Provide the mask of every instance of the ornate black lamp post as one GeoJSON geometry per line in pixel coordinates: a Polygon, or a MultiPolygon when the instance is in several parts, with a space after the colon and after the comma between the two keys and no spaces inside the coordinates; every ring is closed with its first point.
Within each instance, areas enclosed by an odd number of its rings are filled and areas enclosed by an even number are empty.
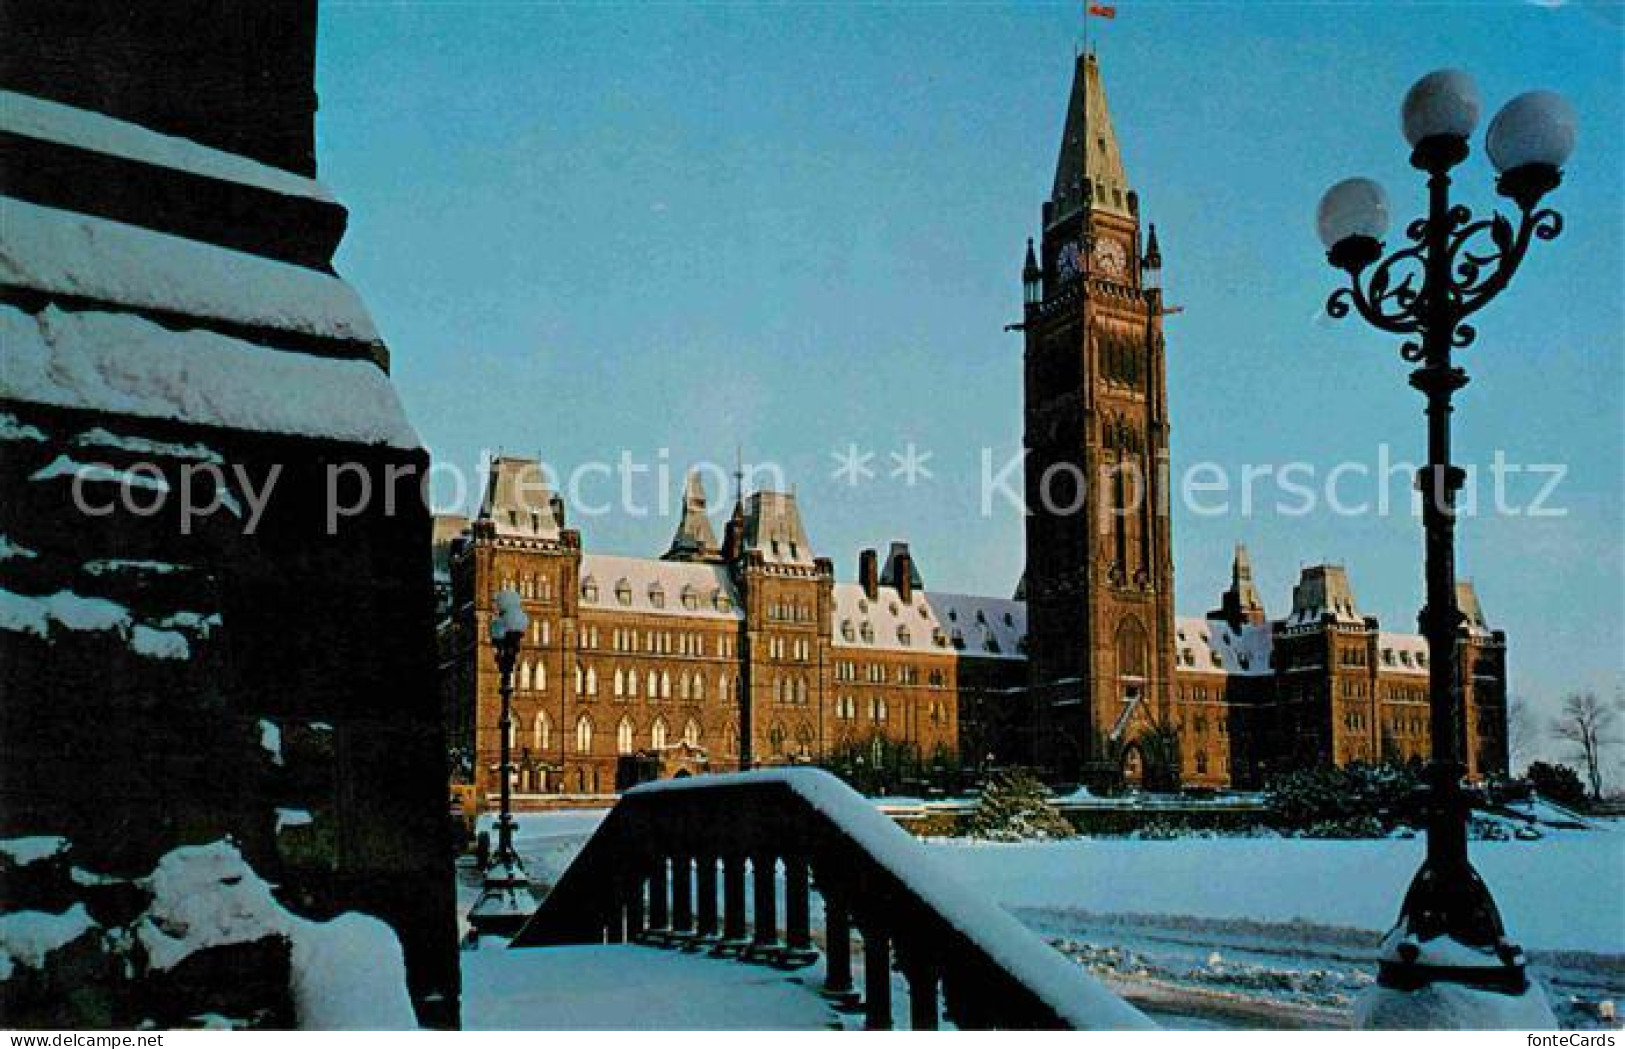
{"type": "Polygon", "coordinates": [[[511,756],[513,678],[520,645],[529,625],[518,592],[506,588],[497,594],[490,629],[500,677],[501,710],[499,724],[500,748],[500,807],[498,823],[498,844],[485,869],[483,891],[468,915],[475,933],[505,936],[514,935],[534,911],[537,905],[522,863],[512,844],[513,824],[511,805],[511,756]]]}
{"type": "Polygon", "coordinates": [[[1432,759],[1426,777],[1427,856],[1406,894],[1396,927],[1385,941],[1378,983],[1394,990],[1413,990],[1438,981],[1520,994],[1528,985],[1522,951],[1508,939],[1492,896],[1469,862],[1467,840],[1470,805],[1462,788],[1464,735],[1457,641],[1464,619],[1457,605],[1454,554],[1456,495],[1466,475],[1451,462],[1451,397],[1469,381],[1451,353],[1472,343],[1477,331],[1466,321],[1506,287],[1534,239],[1551,240],[1562,231],[1562,217],[1537,205],[1561,180],[1560,167],[1573,149],[1576,121],[1569,104],[1551,92],[1531,92],[1512,99],[1490,123],[1486,150],[1499,173],[1496,189],[1518,207],[1516,222],[1497,213],[1476,221],[1467,207],[1450,203],[1451,170],[1466,159],[1480,109],[1476,87],[1466,74],[1449,70],[1429,74],[1412,87],[1403,104],[1403,128],[1412,150],[1411,164],[1428,175],[1429,213],[1406,227],[1408,245],[1383,258],[1389,204],[1380,185],[1354,178],[1331,187],[1320,203],[1317,223],[1331,263],[1348,274],[1349,284],[1329,297],[1326,311],[1337,319],[1353,310],[1381,331],[1407,338],[1400,355],[1415,365],[1409,382],[1427,398],[1428,462],[1418,475],[1426,540],[1426,603],[1419,620],[1428,644],[1432,759]]]}

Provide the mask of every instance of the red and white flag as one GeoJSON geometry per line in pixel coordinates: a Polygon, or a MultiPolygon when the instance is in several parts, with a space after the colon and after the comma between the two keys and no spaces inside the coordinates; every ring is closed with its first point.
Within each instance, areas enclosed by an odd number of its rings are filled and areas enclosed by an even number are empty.
{"type": "Polygon", "coordinates": [[[1114,19],[1117,14],[1115,5],[1110,5],[1095,3],[1089,3],[1087,6],[1087,14],[1090,16],[1114,19]]]}

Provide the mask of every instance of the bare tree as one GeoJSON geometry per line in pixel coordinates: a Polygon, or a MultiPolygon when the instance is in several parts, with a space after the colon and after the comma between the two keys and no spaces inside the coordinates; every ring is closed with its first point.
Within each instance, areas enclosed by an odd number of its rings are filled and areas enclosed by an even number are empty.
{"type": "Polygon", "coordinates": [[[1563,700],[1559,717],[1553,722],[1552,732],[1555,737],[1572,745],[1575,757],[1582,763],[1593,798],[1602,797],[1604,758],[1620,741],[1616,733],[1625,701],[1619,695],[1611,702],[1601,701],[1594,692],[1577,692],[1567,695],[1563,700]]]}
{"type": "Polygon", "coordinates": [[[1509,700],[1507,713],[1508,771],[1517,776],[1534,758],[1538,741],[1539,729],[1532,703],[1526,696],[1514,696],[1509,700]]]}

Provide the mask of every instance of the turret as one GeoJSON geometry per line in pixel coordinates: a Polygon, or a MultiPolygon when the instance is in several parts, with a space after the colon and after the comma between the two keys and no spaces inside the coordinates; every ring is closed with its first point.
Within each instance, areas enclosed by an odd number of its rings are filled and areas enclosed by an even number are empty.
{"type": "Polygon", "coordinates": [[[714,561],[720,558],[719,548],[707,511],[707,497],[699,471],[690,471],[686,480],[682,516],[669,548],[661,559],[670,561],[714,561]]]}
{"type": "Polygon", "coordinates": [[[1231,585],[1221,596],[1220,607],[1209,614],[1207,618],[1223,620],[1238,632],[1243,624],[1261,625],[1267,621],[1266,611],[1257,591],[1253,578],[1249,555],[1245,545],[1237,543],[1233,557],[1231,585]]]}

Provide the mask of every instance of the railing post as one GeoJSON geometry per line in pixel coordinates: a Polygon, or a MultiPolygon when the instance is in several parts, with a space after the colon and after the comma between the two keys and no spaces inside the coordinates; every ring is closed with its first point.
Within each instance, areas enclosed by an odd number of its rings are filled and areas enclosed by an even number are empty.
{"type": "Polygon", "coordinates": [[[674,940],[684,942],[692,939],[694,930],[692,880],[691,874],[693,861],[690,856],[678,854],[672,858],[672,931],[674,940]]]}
{"type": "Polygon", "coordinates": [[[782,956],[783,964],[790,967],[798,967],[810,964],[817,959],[818,953],[813,945],[810,927],[810,882],[808,861],[805,856],[792,853],[785,857],[785,916],[786,948],[782,956]]]}
{"type": "Polygon", "coordinates": [[[718,917],[718,902],[717,857],[708,855],[697,857],[697,877],[696,882],[697,900],[697,940],[708,944],[717,941],[719,932],[718,917]]]}
{"type": "Polygon", "coordinates": [[[670,932],[669,889],[666,857],[661,855],[654,861],[649,882],[648,938],[664,942],[670,932]]]}
{"type": "Polygon", "coordinates": [[[849,911],[842,905],[825,894],[824,904],[826,945],[825,956],[825,980],[822,992],[825,996],[840,1001],[849,1001],[854,997],[851,966],[851,927],[849,911]]]}
{"type": "Polygon", "coordinates": [[[723,954],[741,953],[748,944],[747,935],[745,878],[745,859],[743,855],[732,853],[724,857],[723,884],[724,910],[722,939],[716,949],[716,953],[723,954]]]}
{"type": "Polygon", "coordinates": [[[751,857],[754,893],[754,903],[752,913],[752,937],[746,955],[752,959],[777,960],[782,947],[778,936],[777,911],[776,858],[770,853],[751,857]]]}
{"type": "Polygon", "coordinates": [[[632,880],[623,875],[616,875],[611,886],[611,902],[604,920],[604,942],[610,944],[625,943],[626,933],[626,911],[632,880]]]}
{"type": "Polygon", "coordinates": [[[644,904],[644,879],[640,873],[634,875],[629,879],[628,890],[625,895],[626,937],[629,942],[635,942],[642,939],[645,931],[644,904]]]}
{"type": "Polygon", "coordinates": [[[870,925],[862,929],[864,953],[864,1004],[865,1030],[888,1030],[892,1029],[891,962],[890,939],[886,931],[870,925]]]}
{"type": "Polygon", "coordinates": [[[910,1027],[914,1030],[935,1030],[939,1029],[938,970],[934,963],[925,959],[911,959],[905,965],[904,970],[909,986],[910,1027]]]}

